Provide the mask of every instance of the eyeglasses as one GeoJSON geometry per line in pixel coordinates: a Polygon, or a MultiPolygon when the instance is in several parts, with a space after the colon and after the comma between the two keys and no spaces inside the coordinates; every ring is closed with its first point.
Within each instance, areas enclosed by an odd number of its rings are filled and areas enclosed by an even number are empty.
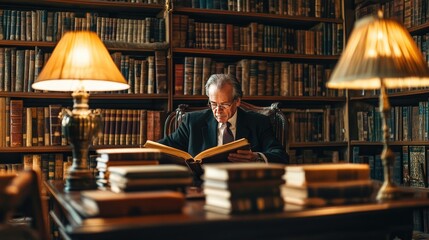
{"type": "Polygon", "coordinates": [[[219,107],[221,109],[225,109],[223,110],[227,109],[231,108],[231,107],[235,100],[233,102],[229,103],[224,103],[218,104],[214,102],[209,101],[208,104],[209,107],[213,110],[219,107]]]}

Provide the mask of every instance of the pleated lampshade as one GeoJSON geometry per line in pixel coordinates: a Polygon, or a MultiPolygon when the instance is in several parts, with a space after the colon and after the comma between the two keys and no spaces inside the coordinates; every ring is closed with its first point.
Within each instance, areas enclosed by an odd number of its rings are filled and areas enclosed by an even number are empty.
{"type": "Polygon", "coordinates": [[[58,43],[48,61],[32,86],[35,89],[53,91],[74,91],[78,90],[91,91],[108,91],[129,89],[129,85],[113,61],[108,51],[96,33],[88,31],[72,31],[65,34],[58,43]]]}
{"type": "Polygon", "coordinates": [[[355,27],[348,41],[346,48],[342,54],[326,86],[330,88],[347,89],[380,89],[382,79],[386,88],[420,87],[429,85],[429,69],[419,49],[407,30],[401,24],[394,20],[390,19],[384,19],[380,13],[379,16],[372,16],[364,18],[356,22],[355,27]]]}

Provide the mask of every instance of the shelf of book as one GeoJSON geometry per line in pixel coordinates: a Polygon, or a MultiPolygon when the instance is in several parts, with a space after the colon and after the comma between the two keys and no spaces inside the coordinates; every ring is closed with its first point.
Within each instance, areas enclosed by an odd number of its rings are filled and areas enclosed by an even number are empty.
{"type": "MultiPolygon", "coordinates": [[[[146,99],[151,100],[168,100],[168,94],[137,94],[127,93],[123,94],[119,93],[97,93],[93,92],[95,93],[91,93],[91,101],[99,99],[104,100],[102,99],[111,100],[142,100],[146,99]]],[[[36,99],[72,99],[71,94],[69,93],[42,92],[0,92],[0,97],[6,97],[36,99]]]]}
{"type": "Polygon", "coordinates": [[[57,154],[70,155],[70,148],[61,136],[61,124],[58,115],[62,108],[70,107],[73,103],[70,93],[46,92],[34,91],[31,87],[61,36],[68,30],[88,30],[96,32],[108,49],[113,59],[131,86],[129,91],[102,93],[91,93],[90,108],[99,108],[104,117],[102,135],[89,151],[93,152],[98,148],[106,148],[139,147],[147,139],[155,140],[161,138],[163,117],[168,110],[169,93],[167,88],[159,87],[168,82],[167,53],[170,46],[165,40],[164,2],[153,0],[151,4],[118,2],[95,0],[88,1],[48,0],[35,1],[29,0],[6,0],[0,2],[0,87],[0,152],[7,161],[22,165],[25,155],[32,154],[52,155],[57,154]],[[12,108],[23,113],[21,117],[13,115],[12,108]],[[164,72],[160,72],[165,65],[164,72]],[[12,119],[14,120],[12,133],[12,119]]]}
{"type": "MultiPolygon", "coordinates": [[[[208,1],[173,1],[171,15],[171,69],[172,103],[174,107],[182,103],[203,106],[207,100],[204,87],[207,76],[214,73],[227,73],[235,75],[242,84],[243,90],[243,101],[258,105],[263,105],[278,101],[283,108],[296,108],[292,112],[306,111],[310,108],[319,110],[317,125],[330,125],[327,121],[331,108],[343,108],[348,100],[343,92],[333,91],[324,87],[324,83],[328,77],[334,64],[339,58],[343,43],[343,30],[342,1],[337,1],[322,8],[318,5],[306,4],[308,12],[281,5],[277,6],[274,2],[264,2],[261,6],[232,1],[226,4],[208,1]]],[[[297,149],[315,146],[337,147],[347,150],[347,142],[338,144],[311,139],[297,143],[291,141],[297,149]]],[[[290,120],[301,119],[298,114],[292,113],[290,120]]],[[[289,128],[290,132],[297,127],[293,122],[289,128]]],[[[345,122],[340,120],[338,113],[336,121],[345,122]]],[[[319,128],[315,134],[320,136],[319,128]]],[[[324,140],[330,136],[323,136],[324,140]]]]}
{"type": "MultiPolygon", "coordinates": [[[[427,141],[389,141],[389,145],[392,146],[405,146],[403,145],[412,146],[429,146],[429,142],[427,141]]],[[[351,146],[365,146],[382,147],[384,143],[380,142],[373,142],[363,141],[353,140],[349,142],[351,146]]]]}
{"type": "Polygon", "coordinates": [[[17,6],[34,7],[42,7],[47,8],[56,7],[56,8],[60,7],[80,9],[87,9],[109,11],[109,12],[120,11],[140,13],[149,13],[156,14],[164,9],[164,1],[161,1],[157,4],[153,4],[143,3],[143,1],[137,3],[125,2],[112,1],[102,0],[72,0],[74,1],[66,0],[42,0],[38,1],[28,0],[6,0],[2,3],[10,3],[17,6]]]}
{"type": "MultiPolygon", "coordinates": [[[[148,52],[152,52],[156,50],[168,50],[168,43],[118,43],[111,41],[106,40],[104,43],[108,49],[112,52],[116,51],[127,52],[141,53],[148,52]]],[[[30,47],[34,48],[34,47],[54,49],[56,42],[36,41],[12,40],[0,40],[0,46],[23,47],[30,47]]]]}
{"type": "MultiPolygon", "coordinates": [[[[401,98],[405,99],[411,97],[416,97],[420,96],[423,97],[427,97],[429,94],[429,89],[425,88],[426,89],[411,89],[413,90],[401,89],[392,90],[388,93],[389,99],[390,101],[394,101],[398,98],[402,100],[401,98]]],[[[361,96],[358,96],[355,92],[355,95],[349,97],[350,102],[357,101],[372,101],[374,102],[379,101],[378,91],[371,91],[367,94],[366,95],[364,91],[361,91],[361,96]]]]}
{"type": "Polygon", "coordinates": [[[331,148],[340,147],[347,147],[348,142],[290,142],[289,147],[292,148],[316,148],[333,147],[331,148]]]}
{"type": "MultiPolygon", "coordinates": [[[[274,102],[279,101],[283,101],[306,102],[317,102],[321,104],[325,103],[345,103],[347,98],[343,97],[327,97],[319,96],[321,97],[314,96],[316,97],[304,96],[245,96],[241,99],[244,101],[269,101],[274,102]]],[[[207,101],[207,96],[203,95],[195,96],[197,95],[176,95],[172,97],[176,100],[182,100],[207,101]]]]}
{"type": "Polygon", "coordinates": [[[206,17],[211,16],[216,17],[216,21],[240,22],[241,21],[253,21],[256,19],[262,22],[268,22],[272,23],[289,25],[292,24],[302,26],[311,26],[321,22],[336,23],[342,23],[342,19],[338,18],[327,18],[317,17],[299,16],[295,16],[275,14],[262,13],[250,12],[242,12],[226,10],[211,9],[207,9],[184,7],[173,7],[173,14],[183,14],[195,17],[208,18],[206,17]]]}
{"type": "Polygon", "coordinates": [[[323,61],[337,61],[339,58],[339,56],[322,55],[318,55],[294,54],[271,53],[263,52],[247,52],[231,50],[222,50],[216,49],[218,50],[206,49],[198,49],[198,51],[194,48],[173,48],[172,50],[175,55],[193,55],[197,56],[202,55],[225,56],[228,56],[228,58],[241,57],[264,58],[279,59],[295,59],[300,60],[323,61]]]}

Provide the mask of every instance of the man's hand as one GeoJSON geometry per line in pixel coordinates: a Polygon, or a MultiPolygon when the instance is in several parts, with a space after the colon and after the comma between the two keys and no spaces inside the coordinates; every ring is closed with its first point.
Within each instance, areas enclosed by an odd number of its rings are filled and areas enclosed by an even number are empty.
{"type": "Polygon", "coordinates": [[[228,157],[228,160],[232,162],[255,162],[258,158],[258,154],[255,152],[250,151],[252,150],[237,150],[237,152],[235,153],[230,153],[228,157]]]}

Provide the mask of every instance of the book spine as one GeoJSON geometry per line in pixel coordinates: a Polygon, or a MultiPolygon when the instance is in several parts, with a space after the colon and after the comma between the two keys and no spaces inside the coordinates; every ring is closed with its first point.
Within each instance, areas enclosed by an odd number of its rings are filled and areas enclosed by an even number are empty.
{"type": "Polygon", "coordinates": [[[10,100],[10,146],[13,147],[19,147],[23,146],[23,134],[22,130],[23,124],[23,101],[21,100],[10,100]]]}
{"type": "Polygon", "coordinates": [[[155,51],[155,66],[156,72],[155,77],[156,75],[156,93],[159,94],[167,93],[167,65],[166,52],[164,51],[155,51]]]}

